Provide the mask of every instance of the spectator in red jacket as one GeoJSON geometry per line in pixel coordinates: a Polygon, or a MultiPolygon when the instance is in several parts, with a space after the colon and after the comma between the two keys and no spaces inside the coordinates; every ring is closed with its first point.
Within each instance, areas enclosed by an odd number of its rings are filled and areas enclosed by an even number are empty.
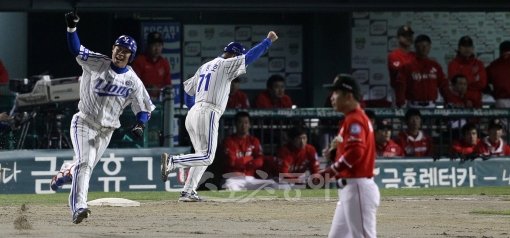
{"type": "Polygon", "coordinates": [[[242,109],[248,109],[250,106],[248,98],[246,93],[241,90],[240,89],[240,77],[238,77],[233,80],[232,79],[230,90],[229,98],[227,104],[227,108],[242,109]]]}
{"type": "Polygon", "coordinates": [[[503,126],[500,120],[496,120],[492,120],[489,124],[488,129],[488,136],[487,136],[481,140],[477,147],[477,153],[486,156],[510,156],[510,146],[502,139],[503,133],[503,126]]]}
{"type": "Polygon", "coordinates": [[[477,147],[480,142],[479,138],[478,137],[478,132],[476,127],[475,124],[470,123],[466,123],[462,128],[462,138],[453,142],[451,153],[452,151],[454,157],[458,155],[462,156],[478,154],[477,147]]]}
{"type": "Polygon", "coordinates": [[[259,179],[255,178],[256,171],[263,167],[264,159],[262,148],[258,139],[249,133],[251,126],[249,112],[242,111],[235,114],[235,124],[236,132],[228,137],[224,140],[225,153],[227,158],[226,169],[227,174],[225,174],[226,180],[223,187],[229,190],[236,191],[249,189],[257,189],[263,186],[271,186],[275,183],[274,180],[259,179]]]}
{"type": "Polygon", "coordinates": [[[5,67],[2,61],[0,59],[0,84],[8,84],[9,80],[8,72],[5,67]]]}
{"type": "Polygon", "coordinates": [[[411,51],[411,47],[413,43],[413,38],[414,32],[409,25],[402,25],[397,31],[398,47],[389,53],[387,59],[387,63],[389,74],[390,84],[394,92],[396,91],[396,87],[395,83],[398,75],[403,66],[408,64],[415,58],[415,54],[411,51]]]}
{"type": "Polygon", "coordinates": [[[422,121],[422,117],[420,111],[417,109],[411,108],[407,110],[405,116],[405,120],[407,129],[400,132],[396,141],[401,147],[403,149],[406,156],[421,157],[428,156],[432,156],[433,154],[432,140],[430,136],[426,135],[421,129],[422,121]]]}
{"type": "Polygon", "coordinates": [[[169,62],[162,55],[164,44],[162,33],[156,32],[150,32],[147,37],[147,46],[144,54],[138,55],[132,63],[132,67],[144,84],[148,92],[153,100],[159,98],[160,90],[165,87],[171,87],[171,75],[169,62]]]}
{"type": "Polygon", "coordinates": [[[305,183],[305,173],[309,171],[312,174],[318,173],[320,168],[317,152],[313,145],[308,144],[308,139],[306,130],[303,128],[298,126],[290,129],[288,133],[289,143],[278,150],[278,157],[283,162],[279,170],[281,178],[288,182],[295,183],[305,183]]]}
{"type": "Polygon", "coordinates": [[[444,97],[447,92],[449,85],[448,81],[445,76],[441,67],[436,61],[428,57],[431,47],[431,39],[426,35],[420,35],[416,37],[414,45],[417,56],[401,69],[394,84],[395,85],[396,103],[397,107],[407,106],[414,108],[434,108],[439,92],[444,97]]]}
{"type": "Polygon", "coordinates": [[[501,43],[499,48],[500,54],[499,58],[493,61],[487,68],[488,83],[491,85],[491,93],[495,100],[496,100],[495,105],[496,108],[510,108],[510,85],[509,81],[510,69],[510,41],[505,41],[501,43]]]}
{"type": "Polygon", "coordinates": [[[392,128],[391,121],[386,119],[378,121],[376,129],[375,137],[376,143],[376,150],[377,156],[382,157],[400,157],[405,155],[401,147],[391,139],[392,135],[392,128]]]}
{"type": "Polygon", "coordinates": [[[454,76],[460,74],[466,76],[468,84],[468,92],[474,94],[478,98],[482,98],[482,92],[485,88],[487,84],[487,77],[483,62],[479,60],[475,57],[474,50],[473,40],[468,36],[463,36],[459,41],[458,46],[457,55],[448,65],[448,77],[450,80],[454,76]]]}
{"type": "Polygon", "coordinates": [[[449,108],[482,108],[482,101],[479,94],[476,94],[472,92],[468,92],[468,87],[467,78],[463,75],[459,74],[454,76],[450,79],[451,83],[451,88],[449,94],[448,92],[448,97],[445,97],[445,106],[449,108]]]}
{"type": "Polygon", "coordinates": [[[293,103],[290,97],[285,94],[285,79],[280,75],[272,75],[268,80],[266,84],[267,89],[259,94],[256,99],[256,107],[264,109],[279,108],[292,108],[293,103]]]}

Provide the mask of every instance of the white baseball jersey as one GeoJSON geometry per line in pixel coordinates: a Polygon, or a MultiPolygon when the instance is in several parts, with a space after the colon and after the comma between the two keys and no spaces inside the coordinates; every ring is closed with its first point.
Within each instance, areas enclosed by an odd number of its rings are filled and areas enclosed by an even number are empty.
{"type": "Polygon", "coordinates": [[[71,139],[76,157],[72,171],[73,177],[69,200],[69,205],[72,214],[82,208],[87,208],[87,197],[90,177],[93,169],[101,158],[110,141],[114,129],[120,127],[119,118],[126,106],[130,104],[135,114],[142,111],[150,112],[155,109],[143,84],[131,68],[127,66],[127,72],[117,74],[112,68],[112,60],[107,56],[89,51],[86,47],[80,46],[80,51],[76,59],[83,69],[83,73],[80,83],[80,91],[79,112],[74,115],[70,127],[71,139]]]}
{"type": "Polygon", "coordinates": [[[184,82],[184,90],[190,95],[195,96],[195,103],[203,102],[215,105],[219,109],[221,114],[222,114],[226,107],[228,100],[228,96],[230,92],[230,85],[232,80],[238,76],[246,73],[245,59],[245,55],[235,57],[226,59],[218,57],[206,63],[199,68],[193,77],[190,78],[184,82]]]}
{"type": "Polygon", "coordinates": [[[110,66],[112,62],[110,58],[104,55],[90,51],[81,45],[79,54],[76,58],[77,62],[82,66],[83,72],[80,84],[80,99],[78,107],[84,119],[98,123],[104,127],[120,128],[119,118],[126,106],[130,104],[135,115],[140,111],[151,112],[156,108],[152,103],[149,95],[140,79],[132,69],[128,66],[128,72],[120,74],[116,73],[110,66]]]}
{"type": "Polygon", "coordinates": [[[226,59],[219,57],[207,62],[198,69],[194,76],[184,82],[184,89],[190,95],[195,95],[195,104],[190,110],[186,118],[185,125],[195,150],[195,154],[189,154],[173,156],[173,163],[178,168],[191,167],[184,187],[183,191],[190,192],[195,191],[201,178],[207,167],[213,162],[217,147],[219,120],[225,109],[227,104],[231,81],[239,75],[246,73],[245,55],[235,57],[226,59]]]}

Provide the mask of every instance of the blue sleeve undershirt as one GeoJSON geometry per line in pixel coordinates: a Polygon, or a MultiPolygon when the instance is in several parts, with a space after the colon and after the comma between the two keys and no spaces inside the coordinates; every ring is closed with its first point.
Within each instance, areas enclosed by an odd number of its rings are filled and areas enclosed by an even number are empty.
{"type": "Polygon", "coordinates": [[[184,93],[184,100],[185,104],[188,108],[189,109],[194,105],[195,101],[195,96],[188,95],[185,91],[184,93]]]}
{"type": "Polygon", "coordinates": [[[67,32],[67,39],[68,47],[70,51],[75,57],[79,55],[80,49],[80,41],[76,31],[72,32],[67,32]]]}
{"type": "Polygon", "coordinates": [[[256,60],[265,53],[272,43],[270,39],[268,37],[261,42],[255,46],[253,47],[246,53],[245,58],[245,64],[248,65],[256,60]]]}
{"type": "Polygon", "coordinates": [[[142,124],[146,124],[150,118],[150,114],[148,112],[142,111],[138,113],[137,112],[136,118],[137,116],[137,122],[142,124]]]}

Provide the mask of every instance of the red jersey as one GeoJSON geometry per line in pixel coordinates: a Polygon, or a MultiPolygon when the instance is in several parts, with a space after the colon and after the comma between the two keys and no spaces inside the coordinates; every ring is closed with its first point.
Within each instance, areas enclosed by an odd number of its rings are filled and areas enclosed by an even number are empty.
{"type": "Polygon", "coordinates": [[[226,108],[233,108],[240,109],[238,108],[246,109],[250,107],[249,101],[247,96],[246,93],[242,92],[241,90],[237,90],[235,93],[231,94],[229,94],[229,97],[226,108]]]}
{"type": "Polygon", "coordinates": [[[341,159],[351,168],[340,170],[336,176],[339,178],[354,178],[373,177],[373,172],[375,164],[376,150],[374,134],[374,130],[370,121],[362,109],[359,107],[354,110],[346,114],[341,127],[339,131],[339,135],[342,140],[337,147],[337,156],[336,161],[341,159]]]}
{"type": "Polygon", "coordinates": [[[0,61],[0,84],[6,84],[10,81],[9,80],[8,72],[4,66],[2,61],[0,61]]]}
{"type": "Polygon", "coordinates": [[[397,142],[401,147],[403,149],[406,156],[422,157],[427,156],[432,156],[432,139],[421,131],[419,131],[418,136],[414,137],[408,134],[404,131],[401,131],[398,136],[397,142]]]}
{"type": "Polygon", "coordinates": [[[481,92],[485,89],[487,82],[487,77],[483,62],[477,59],[473,56],[466,58],[460,56],[456,56],[448,65],[448,79],[452,79],[455,75],[460,74],[465,76],[467,80],[468,86],[468,92],[471,92],[477,95],[481,98],[481,92]]]}
{"type": "Polygon", "coordinates": [[[445,98],[445,105],[450,108],[481,108],[482,106],[482,100],[480,96],[482,96],[480,94],[476,94],[472,92],[466,92],[465,96],[461,96],[456,92],[451,91],[447,94],[450,96],[446,97],[445,98]]]}
{"type": "Polygon", "coordinates": [[[410,63],[415,57],[415,53],[410,51],[405,51],[401,48],[397,48],[388,54],[387,60],[387,64],[389,72],[390,84],[394,89],[395,87],[395,82],[399,73],[400,69],[404,66],[410,63]]]}
{"type": "Polygon", "coordinates": [[[405,104],[405,100],[410,101],[426,102],[431,101],[435,102],[437,99],[438,89],[444,97],[448,89],[449,84],[440,65],[434,60],[427,58],[419,58],[415,57],[407,65],[403,66],[395,81],[395,87],[396,105],[400,107],[405,104]]]}
{"type": "Polygon", "coordinates": [[[478,152],[477,149],[479,143],[480,145],[480,140],[478,140],[476,144],[472,145],[471,144],[467,144],[462,140],[463,141],[458,141],[458,140],[453,142],[451,152],[455,154],[469,155],[470,154],[476,153],[478,152]]]}
{"type": "Polygon", "coordinates": [[[283,95],[283,97],[278,99],[275,100],[277,101],[272,101],[270,94],[268,90],[265,90],[258,95],[256,99],[256,103],[255,103],[257,108],[292,108],[293,103],[290,97],[286,95],[283,95]]]}
{"type": "Polygon", "coordinates": [[[224,141],[225,153],[227,157],[227,166],[226,171],[232,173],[232,172],[237,173],[240,175],[254,176],[256,170],[262,168],[264,159],[262,148],[259,141],[256,137],[249,135],[242,137],[235,135],[229,135],[224,141]]]}
{"type": "Polygon", "coordinates": [[[165,58],[161,57],[154,61],[149,57],[145,55],[140,55],[132,62],[132,67],[139,77],[144,84],[151,97],[159,97],[159,89],[171,85],[171,79],[170,66],[168,62],[165,58]]]}
{"type": "Polygon", "coordinates": [[[383,157],[397,157],[404,156],[404,152],[402,148],[396,143],[392,140],[390,139],[385,145],[381,145],[377,144],[377,155],[383,157]]]}
{"type": "Polygon", "coordinates": [[[510,155],[510,146],[505,143],[502,139],[500,139],[495,143],[490,142],[488,137],[486,137],[480,141],[481,142],[477,144],[476,150],[478,154],[489,156],[506,156],[510,155]]]}
{"type": "MultiPolygon", "coordinates": [[[[304,174],[308,169],[312,175],[319,172],[320,168],[320,164],[318,158],[316,150],[312,145],[308,144],[303,148],[296,149],[291,145],[287,145],[280,148],[278,152],[278,156],[282,162],[280,169],[280,173],[286,174],[287,173],[297,173],[304,174]]],[[[285,175],[285,178],[295,178],[299,177],[299,175],[285,175]]]]}
{"type": "Polygon", "coordinates": [[[496,60],[491,63],[487,68],[488,82],[493,85],[493,97],[496,99],[510,99],[510,87],[509,80],[508,76],[510,75],[510,52],[507,52],[500,57],[496,60]]]}

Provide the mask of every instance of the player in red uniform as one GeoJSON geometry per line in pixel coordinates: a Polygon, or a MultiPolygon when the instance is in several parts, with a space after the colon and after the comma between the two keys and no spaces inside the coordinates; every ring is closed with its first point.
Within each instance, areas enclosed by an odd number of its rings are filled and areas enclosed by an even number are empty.
{"type": "Polygon", "coordinates": [[[460,74],[466,76],[468,83],[468,92],[475,94],[477,97],[481,98],[482,91],[484,90],[487,84],[487,77],[483,62],[479,60],[475,57],[473,44],[473,40],[468,36],[464,36],[459,40],[458,47],[457,56],[453,60],[449,62],[448,67],[448,78],[451,79],[454,75],[460,74]]]}
{"type": "Polygon", "coordinates": [[[331,98],[333,108],[337,111],[342,112],[345,116],[344,121],[339,131],[339,135],[342,141],[338,145],[337,151],[339,156],[333,164],[315,175],[311,176],[311,181],[315,184],[318,179],[333,177],[339,177],[338,184],[340,188],[338,192],[340,200],[337,205],[328,237],[376,237],[376,213],[380,200],[380,195],[378,187],[373,179],[376,151],[373,126],[361,107],[359,103],[361,97],[359,86],[355,80],[349,77],[343,77],[332,85],[334,92],[331,98]]]}
{"type": "Polygon", "coordinates": [[[480,141],[478,137],[478,133],[477,129],[475,125],[471,123],[466,123],[462,128],[462,136],[461,140],[458,140],[453,142],[451,151],[453,155],[453,156],[460,155],[465,156],[463,155],[468,155],[479,154],[477,150],[478,145],[480,141]]]}
{"type": "Polygon", "coordinates": [[[230,89],[230,92],[227,104],[227,108],[244,109],[250,108],[250,104],[246,93],[239,89],[240,85],[240,78],[238,77],[232,81],[230,89]]]}
{"type": "Polygon", "coordinates": [[[397,30],[398,48],[397,48],[388,54],[387,61],[388,70],[389,72],[390,84],[394,91],[396,91],[396,87],[395,83],[398,75],[403,66],[408,64],[415,58],[415,54],[411,50],[411,46],[413,43],[413,38],[414,32],[410,26],[404,25],[397,30]]]}
{"type": "Polygon", "coordinates": [[[282,162],[279,170],[281,178],[286,182],[297,183],[301,184],[305,183],[304,177],[306,172],[309,171],[311,175],[318,173],[320,169],[320,165],[315,147],[307,143],[308,139],[307,134],[305,129],[300,127],[292,127],[288,133],[289,139],[289,143],[278,150],[278,156],[282,162]]]}
{"type": "Polygon", "coordinates": [[[487,68],[488,83],[492,85],[492,94],[495,100],[496,100],[495,105],[498,108],[510,108],[510,83],[508,83],[508,77],[510,74],[510,41],[505,41],[500,44],[499,50],[500,52],[500,57],[491,63],[487,68]]]}
{"type": "Polygon", "coordinates": [[[478,144],[476,149],[477,153],[486,156],[506,156],[510,155],[510,146],[502,139],[503,131],[503,126],[499,120],[493,120],[488,127],[488,136],[482,139],[478,144]]]}
{"type": "Polygon", "coordinates": [[[136,58],[132,64],[133,69],[141,79],[150,95],[154,99],[158,99],[161,88],[171,86],[171,75],[169,62],[162,56],[163,46],[163,38],[160,32],[150,32],[147,37],[147,46],[145,54],[141,54],[136,58]]]}
{"type": "Polygon", "coordinates": [[[224,186],[227,190],[236,191],[248,189],[257,189],[263,186],[275,184],[274,180],[255,179],[256,171],[263,167],[264,158],[263,151],[258,138],[249,134],[250,127],[251,127],[249,112],[240,111],[235,116],[235,121],[236,133],[227,137],[224,142],[225,152],[227,159],[227,163],[226,172],[228,172],[224,186]]]}
{"type": "Polygon", "coordinates": [[[392,130],[391,121],[384,119],[385,120],[380,120],[377,124],[375,136],[376,142],[376,151],[378,156],[385,157],[399,157],[404,156],[403,149],[396,143],[391,139],[392,134],[392,130]]]}
{"type": "Polygon", "coordinates": [[[395,88],[396,102],[397,107],[406,106],[416,108],[433,108],[438,97],[438,90],[444,98],[447,91],[448,93],[449,84],[440,65],[435,61],[428,57],[431,47],[431,39],[426,35],[420,35],[416,37],[414,45],[415,45],[416,55],[409,63],[401,68],[394,83],[395,88]]]}
{"type": "Polygon", "coordinates": [[[407,110],[405,116],[405,120],[407,125],[407,129],[400,132],[396,141],[404,150],[406,156],[412,156],[416,157],[431,156],[433,148],[432,147],[432,138],[424,133],[421,129],[422,121],[421,112],[417,109],[411,108],[407,110]]]}
{"type": "Polygon", "coordinates": [[[259,94],[256,99],[256,107],[259,108],[291,108],[293,104],[291,98],[285,94],[285,80],[282,76],[278,75],[273,75],[267,80],[266,85],[267,89],[259,94]]]}

